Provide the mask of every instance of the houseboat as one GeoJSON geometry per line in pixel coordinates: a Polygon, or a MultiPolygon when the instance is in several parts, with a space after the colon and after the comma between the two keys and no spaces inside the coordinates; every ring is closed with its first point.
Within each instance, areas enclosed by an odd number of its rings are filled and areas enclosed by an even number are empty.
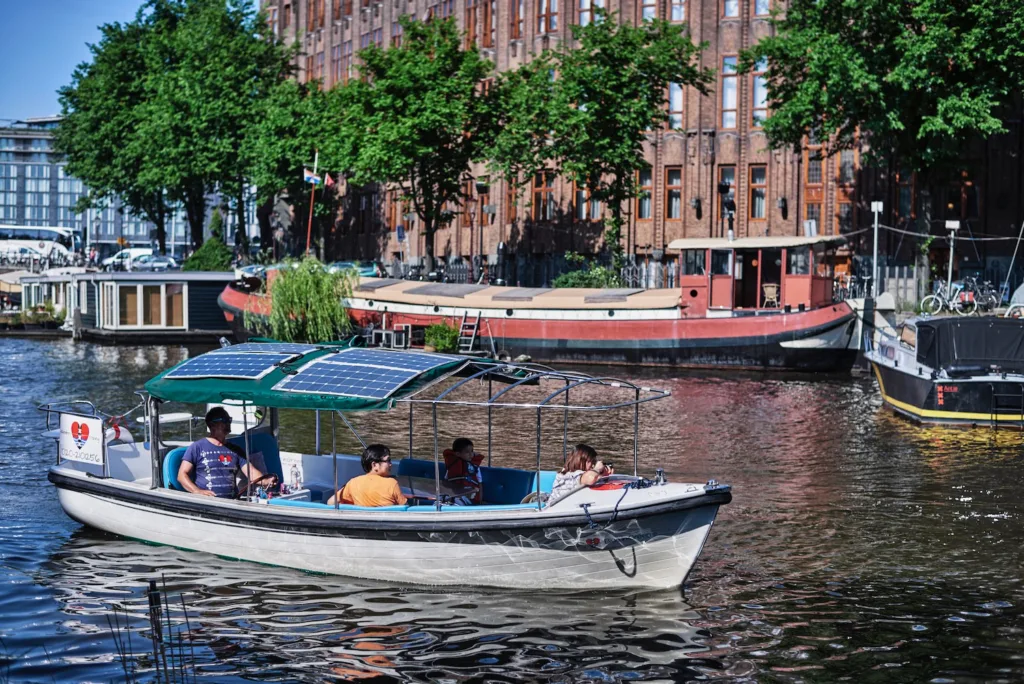
{"type": "MultiPolygon", "coordinates": [[[[843,237],[821,237],[698,238],[672,241],[668,249],[678,253],[679,286],[665,289],[566,289],[432,283],[383,278],[363,278],[345,303],[355,324],[363,328],[411,333],[399,336],[383,335],[380,339],[407,339],[431,324],[444,323],[461,328],[465,342],[501,356],[527,355],[536,361],[720,368],[770,369],[804,371],[848,371],[857,355],[856,345],[850,346],[856,315],[846,303],[833,301],[833,261],[843,237]]],[[[250,283],[232,283],[220,295],[220,304],[237,337],[243,341],[253,332],[254,324],[269,313],[270,297],[250,283]]]]}
{"type": "Polygon", "coordinates": [[[525,589],[679,588],[700,554],[720,506],[731,502],[730,487],[719,483],[668,483],[660,469],[652,480],[640,477],[640,411],[645,404],[669,396],[667,391],[603,377],[448,355],[330,345],[250,343],[222,348],[186,360],[149,381],[142,392],[145,429],[136,439],[121,428],[123,416],[111,417],[86,400],[45,405],[48,433],[57,443],[57,462],[47,474],[67,515],[83,524],[133,539],[290,568],[391,582],[461,586],[476,585],[525,589]],[[282,461],[302,464],[301,483],[288,491],[269,493],[252,482],[239,487],[237,498],[203,496],[185,491],[178,479],[186,444],[162,440],[161,426],[183,417],[167,408],[182,404],[189,423],[191,405],[226,402],[242,408],[241,428],[231,442],[264,472],[284,481],[282,461]],[[632,448],[632,468],[620,463],[617,473],[597,480],[594,485],[554,490],[555,471],[543,469],[542,453],[562,464],[569,449],[568,415],[580,412],[612,419],[628,411],[620,436],[632,448]],[[344,422],[361,442],[390,442],[397,485],[409,499],[393,506],[366,507],[329,501],[331,495],[364,471],[357,455],[337,454],[335,428],[344,422]],[[438,408],[449,421],[487,415],[487,465],[481,465],[480,505],[452,505],[453,487],[439,453],[438,408]],[[315,411],[317,454],[285,453],[280,448],[280,409],[315,411]],[[358,435],[344,415],[356,412],[408,412],[409,434],[358,435]],[[526,429],[527,469],[492,464],[491,443],[521,436],[526,429]],[[414,454],[414,413],[433,415],[432,454],[414,454]],[[558,435],[542,434],[542,413],[564,420],[558,435]],[[493,432],[492,409],[500,409],[507,434],[493,432]],[[409,452],[399,461],[399,443],[408,437],[409,452]]]}
{"type": "Polygon", "coordinates": [[[897,413],[917,422],[972,426],[1011,426],[1024,430],[1024,320],[987,316],[978,318],[915,318],[904,322],[892,336],[880,330],[866,344],[865,354],[876,376],[884,404],[897,413]]]}
{"type": "Polygon", "coordinates": [[[217,302],[220,291],[235,278],[232,272],[193,272],[171,271],[145,272],[98,272],[79,270],[25,276],[21,280],[25,308],[32,308],[51,303],[55,311],[64,313],[76,338],[109,343],[145,344],[150,343],[216,343],[220,337],[232,335],[217,302]]]}

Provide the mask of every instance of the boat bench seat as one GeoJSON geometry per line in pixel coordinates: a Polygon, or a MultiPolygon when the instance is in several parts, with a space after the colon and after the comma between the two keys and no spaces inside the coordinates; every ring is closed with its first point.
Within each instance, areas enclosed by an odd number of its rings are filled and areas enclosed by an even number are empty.
{"type": "MultiPolygon", "coordinates": [[[[525,496],[537,490],[537,472],[509,468],[481,466],[485,504],[504,505],[519,505],[525,496]]],[[[434,462],[429,460],[405,458],[396,462],[395,475],[400,478],[406,476],[434,478],[434,462]]],[[[550,493],[556,475],[555,471],[540,471],[540,491],[550,493]]],[[[446,466],[440,462],[440,475],[443,480],[446,475],[446,466]]]]}
{"type": "MultiPolygon", "coordinates": [[[[262,454],[263,464],[267,467],[267,472],[276,474],[281,482],[283,479],[283,474],[278,444],[276,439],[269,433],[250,434],[250,454],[262,454]]],[[[181,491],[185,491],[176,478],[187,447],[177,447],[168,452],[164,459],[161,469],[164,487],[181,491]]],[[[228,442],[245,449],[245,436],[237,436],[228,440],[228,442]]]]}
{"type": "MultiPolygon", "coordinates": [[[[324,503],[298,500],[294,500],[274,498],[269,500],[268,504],[270,505],[303,508],[309,508],[321,510],[334,510],[335,506],[324,503]]],[[[375,507],[358,506],[346,504],[339,504],[338,510],[375,511],[406,511],[409,507],[406,505],[402,505],[375,507]]]]}

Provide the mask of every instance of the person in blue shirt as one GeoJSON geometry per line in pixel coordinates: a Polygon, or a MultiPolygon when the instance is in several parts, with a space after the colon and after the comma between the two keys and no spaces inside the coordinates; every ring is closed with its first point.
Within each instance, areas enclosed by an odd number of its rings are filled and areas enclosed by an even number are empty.
{"type": "MultiPolygon", "coordinates": [[[[247,462],[240,450],[226,441],[231,428],[231,418],[224,407],[214,407],[205,415],[209,436],[198,440],[187,448],[178,472],[178,481],[186,491],[196,494],[224,498],[237,498],[236,475],[241,472],[253,483],[263,478],[263,473],[247,462]]],[[[276,480],[276,476],[270,475],[271,479],[276,480]]]]}

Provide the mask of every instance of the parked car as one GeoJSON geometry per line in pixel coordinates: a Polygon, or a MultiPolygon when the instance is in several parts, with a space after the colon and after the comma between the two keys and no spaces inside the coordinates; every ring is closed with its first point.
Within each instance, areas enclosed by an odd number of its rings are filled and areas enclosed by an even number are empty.
{"type": "Polygon", "coordinates": [[[161,271],[177,269],[179,265],[174,258],[168,256],[158,255],[143,255],[136,258],[132,261],[132,266],[133,270],[146,271],[161,271]]]}
{"type": "Polygon", "coordinates": [[[360,277],[386,277],[386,273],[383,267],[376,262],[340,261],[327,264],[327,268],[328,272],[333,273],[344,270],[355,269],[360,277]]]}
{"type": "Polygon", "coordinates": [[[132,262],[140,256],[153,254],[153,248],[126,248],[121,250],[112,256],[102,260],[101,264],[104,270],[123,270],[132,262]]]}

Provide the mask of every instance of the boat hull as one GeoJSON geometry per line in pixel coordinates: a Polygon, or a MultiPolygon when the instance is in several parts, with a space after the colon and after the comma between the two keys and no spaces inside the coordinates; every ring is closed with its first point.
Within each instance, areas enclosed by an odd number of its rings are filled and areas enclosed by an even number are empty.
{"type": "Polygon", "coordinates": [[[611,518],[594,514],[595,529],[572,507],[570,517],[517,515],[515,520],[485,520],[472,513],[414,513],[419,520],[410,522],[410,514],[365,513],[356,518],[333,511],[322,512],[212,499],[117,481],[92,478],[57,468],[50,470],[50,481],[57,485],[60,504],[71,518],[98,529],[129,538],[215,554],[220,556],[316,572],[396,582],[436,585],[472,585],[528,589],[631,588],[668,588],[681,586],[703,547],[720,506],[732,498],[727,492],[697,495],[683,502],[665,502],[643,513],[625,511],[611,518]]]}
{"type": "MultiPolygon", "coordinates": [[[[464,315],[471,319],[480,314],[480,346],[514,357],[524,354],[539,362],[584,363],[821,372],[847,372],[856,360],[857,350],[848,348],[855,323],[855,314],[844,302],[814,310],[751,315],[729,315],[681,318],[677,309],[527,310],[503,309],[497,310],[452,306],[429,306],[355,298],[347,302],[352,319],[358,326],[381,326],[386,313],[388,327],[407,324],[418,328],[440,323],[458,326],[464,315]]],[[[229,285],[218,300],[239,342],[251,335],[254,322],[267,315],[266,298],[238,291],[229,285]]]]}
{"type": "Polygon", "coordinates": [[[898,414],[920,423],[968,426],[988,425],[995,426],[1004,425],[1024,428],[1024,382],[1000,379],[985,380],[948,378],[940,379],[910,374],[892,366],[872,360],[871,365],[878,382],[884,403],[898,414]]]}

